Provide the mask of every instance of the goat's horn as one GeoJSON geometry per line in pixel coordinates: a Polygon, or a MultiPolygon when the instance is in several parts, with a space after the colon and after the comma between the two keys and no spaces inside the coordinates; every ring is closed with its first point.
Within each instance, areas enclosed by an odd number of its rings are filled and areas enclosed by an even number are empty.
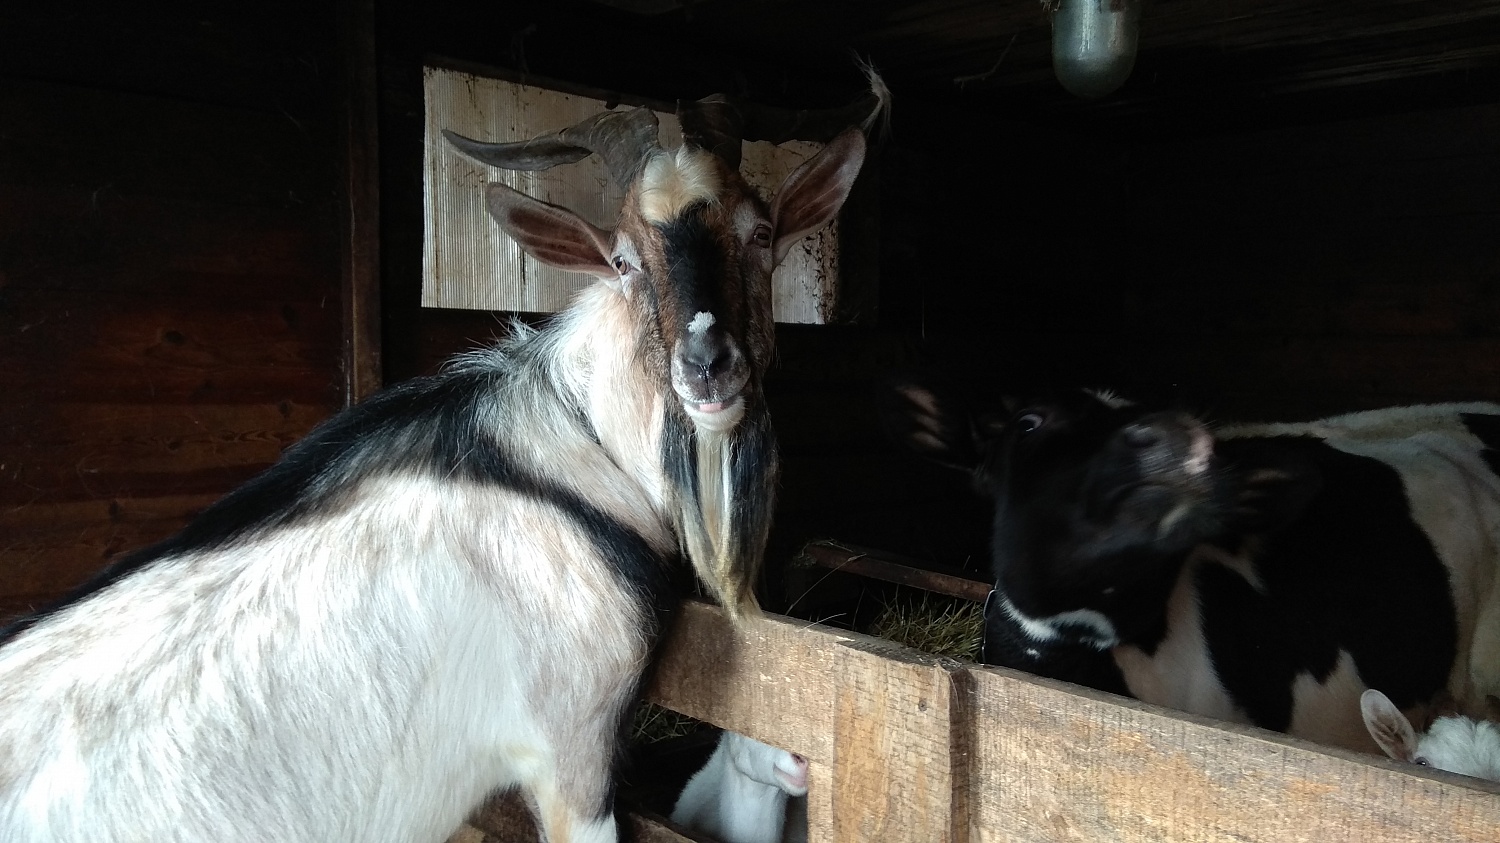
{"type": "Polygon", "coordinates": [[[864,96],[841,108],[817,110],[791,110],[741,101],[721,94],[711,95],[695,102],[678,103],[678,113],[684,140],[718,155],[737,169],[739,165],[742,141],[766,141],[776,144],[795,139],[826,143],[845,129],[858,124],[868,134],[889,116],[890,92],[880,77],[870,66],[863,66],[871,88],[864,96]]]}
{"type": "Polygon", "coordinates": [[[445,129],[442,135],[464,155],[483,164],[514,170],[544,170],[560,164],[578,162],[592,153],[600,155],[614,179],[620,186],[629,186],[649,153],[658,148],[658,122],[655,114],[648,108],[637,108],[627,111],[614,111],[597,114],[571,127],[542,135],[523,141],[504,143],[488,143],[470,139],[445,129]]]}

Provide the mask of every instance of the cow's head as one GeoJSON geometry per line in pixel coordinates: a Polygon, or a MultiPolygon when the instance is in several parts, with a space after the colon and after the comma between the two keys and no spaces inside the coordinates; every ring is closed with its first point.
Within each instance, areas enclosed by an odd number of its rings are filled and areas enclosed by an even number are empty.
{"type": "Polygon", "coordinates": [[[933,460],[971,472],[976,486],[995,501],[992,548],[996,590],[989,612],[1002,612],[1035,639],[1073,638],[1104,648],[1119,641],[1117,606],[1148,600],[1163,602],[1187,550],[1222,528],[1233,511],[1233,497],[1214,458],[1214,438],[1204,424],[1189,414],[1137,404],[1100,391],[1073,390],[1042,398],[1005,401],[1005,413],[984,418],[967,411],[958,397],[910,380],[896,384],[890,429],[911,448],[933,460]]]}

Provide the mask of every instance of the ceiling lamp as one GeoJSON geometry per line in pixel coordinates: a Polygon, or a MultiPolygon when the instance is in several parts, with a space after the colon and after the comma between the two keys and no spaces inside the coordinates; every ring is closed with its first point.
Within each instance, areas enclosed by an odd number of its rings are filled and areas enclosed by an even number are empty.
{"type": "Polygon", "coordinates": [[[1065,89],[1077,96],[1090,99],[1104,96],[1118,89],[1130,74],[1136,57],[1141,0],[1051,0],[1053,68],[1056,76],[1065,89]]]}

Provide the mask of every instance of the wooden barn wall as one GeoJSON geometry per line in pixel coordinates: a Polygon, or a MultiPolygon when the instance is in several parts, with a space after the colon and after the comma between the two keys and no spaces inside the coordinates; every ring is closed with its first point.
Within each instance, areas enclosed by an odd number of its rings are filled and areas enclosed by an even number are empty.
{"type": "MultiPolygon", "coordinates": [[[[1004,207],[959,237],[988,230],[991,245],[952,260],[961,282],[940,272],[926,299],[927,356],[940,366],[1010,382],[1059,382],[1121,387],[1178,396],[1222,418],[1295,417],[1411,402],[1500,398],[1500,154],[1500,105],[1412,112],[1169,140],[1092,140],[1078,132],[1076,166],[1054,158],[1031,179],[1056,182],[1050,199],[1004,191],[1006,176],[980,177],[955,186],[956,206],[975,212],[987,202],[1008,206],[1019,201],[1049,224],[1040,230],[1004,207]]],[[[999,162],[997,170],[1036,169],[999,162]]]]}
{"type": "Polygon", "coordinates": [[[0,14],[0,582],[0,617],[49,601],[120,554],[168,535],[205,506],[265,467],[341,403],[338,218],[333,87],[337,71],[332,5],[260,3],[239,9],[203,6],[174,16],[121,3],[107,7],[8,3],[0,14]]]}
{"type": "Polygon", "coordinates": [[[1146,338],[1133,353],[1134,363],[1160,381],[1182,384],[1224,416],[1303,416],[1413,402],[1500,399],[1500,104],[1398,114],[1155,145],[1140,150],[1131,163],[1128,223],[1136,271],[1124,315],[1146,338]]]}

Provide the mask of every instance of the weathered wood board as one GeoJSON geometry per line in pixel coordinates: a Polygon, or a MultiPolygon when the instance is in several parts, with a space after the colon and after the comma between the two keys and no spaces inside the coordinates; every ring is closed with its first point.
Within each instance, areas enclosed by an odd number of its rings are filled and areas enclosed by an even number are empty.
{"type": "Polygon", "coordinates": [[[770,615],[744,631],[736,631],[717,608],[690,601],[661,654],[648,696],[655,703],[806,756],[811,764],[808,815],[810,841],[917,843],[965,840],[965,750],[961,745],[962,679],[953,672],[959,666],[882,640],[770,615]]]}
{"type": "Polygon", "coordinates": [[[1312,744],[1255,728],[1232,726],[1013,671],[978,667],[968,670],[973,684],[971,780],[973,842],[1059,843],[1063,841],[1221,843],[1377,843],[1500,840],[1500,786],[1312,744]]]}
{"type": "MultiPolygon", "coordinates": [[[[647,697],[658,704],[803,754],[810,760],[809,843],[891,841],[970,843],[1410,843],[1492,843],[1500,838],[1500,786],[1312,744],[1261,729],[1229,725],[1013,671],[939,659],[882,641],[771,615],[738,632],[714,606],[690,601],[665,646],[647,697]]],[[[499,800],[475,816],[473,824],[502,840],[527,840],[528,820],[518,798],[499,800]]],[[[631,818],[648,840],[688,840],[650,818],[631,818]]]]}
{"type": "MultiPolygon", "coordinates": [[[[604,100],[437,67],[424,68],[425,120],[423,306],[548,313],[563,308],[590,279],[539,264],[500,232],[484,208],[484,185],[497,181],[544,201],[569,208],[597,226],[612,227],[623,196],[595,155],[578,163],[540,172],[508,171],[475,163],[456,152],[440,135],[443,129],[488,142],[515,141],[569,126],[610,106],[604,100]]],[[[778,322],[823,324],[831,320],[837,300],[840,260],[837,220],[795,246],[773,276],[774,314],[778,322]]],[[[777,146],[762,142],[746,144],[741,170],[748,183],[764,193],[772,192],[791,171],[821,148],[819,144],[796,141],[777,146]]],[[[681,143],[680,126],[669,108],[655,107],[661,124],[661,141],[666,147],[681,143]]]]}

